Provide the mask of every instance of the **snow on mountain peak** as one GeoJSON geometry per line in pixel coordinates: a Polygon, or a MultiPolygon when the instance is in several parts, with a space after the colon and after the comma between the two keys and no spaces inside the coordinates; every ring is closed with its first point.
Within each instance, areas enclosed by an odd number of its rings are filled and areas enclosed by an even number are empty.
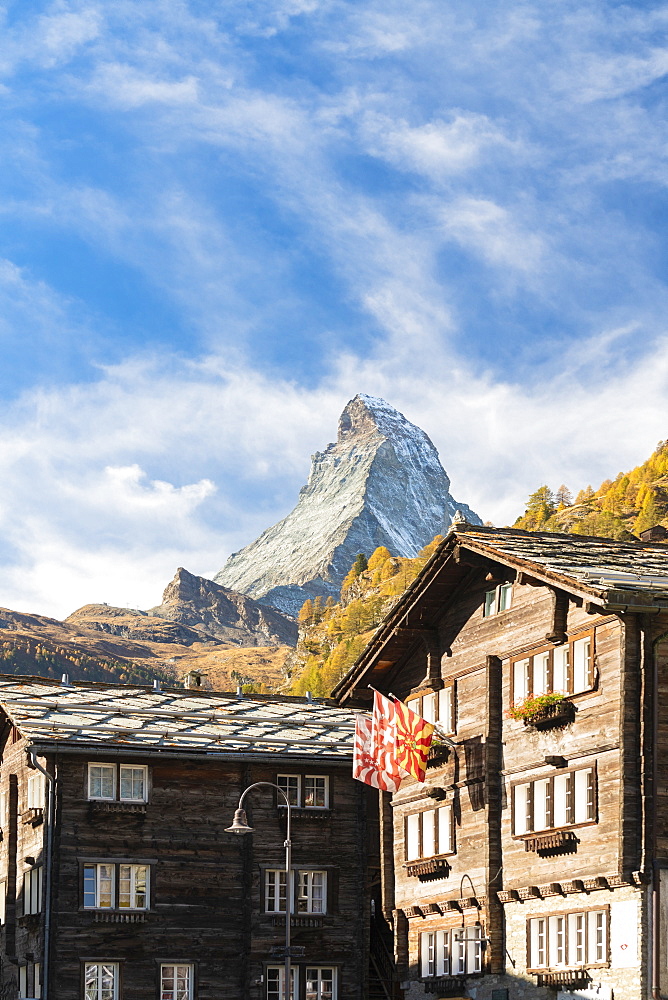
{"type": "Polygon", "coordinates": [[[450,481],[428,436],[385,400],[360,393],[346,404],[339,421],[337,442],[313,456],[308,482],[300,491],[298,503],[291,513],[238,553],[233,554],[214,579],[218,583],[294,615],[307,597],[337,595],[340,584],[358,552],[369,554],[378,546],[385,545],[396,555],[413,556],[437,534],[445,532],[458,508],[473,523],[482,523],[477,515],[450,495],[450,481]]]}

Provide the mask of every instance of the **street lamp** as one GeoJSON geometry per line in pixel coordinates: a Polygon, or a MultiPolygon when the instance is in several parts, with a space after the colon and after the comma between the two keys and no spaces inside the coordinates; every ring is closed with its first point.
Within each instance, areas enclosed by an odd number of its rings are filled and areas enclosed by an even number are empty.
{"type": "Polygon", "coordinates": [[[287,825],[286,838],[284,842],[285,852],[286,891],[284,977],[285,975],[284,996],[285,1000],[290,1000],[291,954],[291,900],[292,896],[291,859],[291,805],[285,790],[275,783],[264,781],[260,781],[252,784],[244,790],[239,800],[232,825],[224,831],[242,836],[253,832],[253,828],[249,826],[243,804],[246,795],[253,789],[260,786],[266,786],[278,790],[284,798],[287,809],[287,825]]]}

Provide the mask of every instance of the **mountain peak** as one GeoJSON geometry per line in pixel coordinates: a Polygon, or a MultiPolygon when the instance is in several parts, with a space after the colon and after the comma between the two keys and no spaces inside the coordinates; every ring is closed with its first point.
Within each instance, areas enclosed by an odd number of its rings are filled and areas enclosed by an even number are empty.
{"type": "Polygon", "coordinates": [[[450,481],[428,436],[385,400],[360,393],[347,403],[339,420],[337,441],[314,455],[307,484],[301,489],[296,507],[281,522],[266,530],[257,540],[229,558],[224,568],[214,577],[215,581],[293,615],[308,597],[338,595],[340,584],[358,552],[372,553],[377,546],[385,546],[398,556],[413,556],[437,534],[444,533],[459,507],[471,523],[482,523],[477,515],[450,495],[450,481]]]}
{"type": "Polygon", "coordinates": [[[385,437],[399,433],[416,433],[425,437],[424,432],[408,421],[402,414],[383,399],[363,394],[358,394],[347,403],[339,419],[337,445],[349,440],[351,436],[357,436],[372,433],[379,433],[385,437]]]}

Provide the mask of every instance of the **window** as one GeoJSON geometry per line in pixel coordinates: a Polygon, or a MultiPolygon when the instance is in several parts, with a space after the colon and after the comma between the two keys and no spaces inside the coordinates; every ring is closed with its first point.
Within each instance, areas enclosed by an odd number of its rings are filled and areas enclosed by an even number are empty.
{"type": "MultiPolygon", "coordinates": [[[[291,806],[313,809],[324,809],[329,808],[329,780],[328,776],[308,775],[290,775],[282,774],[277,776],[277,784],[285,793],[291,806]]],[[[285,808],[285,802],[282,796],[277,795],[277,803],[279,807],[285,808]]]]}
{"type": "Polygon", "coordinates": [[[511,604],[512,590],[512,584],[504,583],[489,591],[485,592],[485,596],[483,612],[484,617],[492,616],[510,608],[511,604]]]}
{"type": "Polygon", "coordinates": [[[327,808],[328,804],[327,798],[328,788],[328,781],[326,777],[322,776],[312,776],[306,775],[304,779],[304,806],[307,808],[327,808]]]}
{"type": "Polygon", "coordinates": [[[608,909],[580,911],[534,918],[528,920],[528,968],[534,970],[569,968],[607,964],[608,909]]]}
{"type": "Polygon", "coordinates": [[[4,926],[6,923],[6,905],[7,883],[5,879],[0,882],[0,926],[4,926]]]}
{"type": "Polygon", "coordinates": [[[543,647],[511,660],[512,696],[513,704],[520,704],[528,698],[551,692],[566,694],[575,694],[592,689],[594,682],[594,636],[593,632],[571,639],[566,643],[556,647],[543,647]]]}
{"type": "Polygon", "coordinates": [[[133,766],[120,764],[120,801],[135,801],[144,802],[147,798],[146,792],[147,786],[147,768],[143,766],[133,766]]]}
{"type": "Polygon", "coordinates": [[[43,774],[39,773],[28,776],[27,787],[27,809],[43,809],[44,805],[44,784],[45,780],[43,774]]]}
{"type": "Polygon", "coordinates": [[[192,1000],[193,992],[193,966],[189,964],[161,964],[160,977],[161,985],[160,1000],[192,1000]]]}
{"type": "Polygon", "coordinates": [[[92,800],[118,800],[128,802],[146,802],[148,798],[148,767],[138,765],[125,765],[89,763],[88,768],[88,798],[92,800]]]}
{"type": "MultiPolygon", "coordinates": [[[[301,778],[297,775],[277,775],[277,783],[286,795],[287,799],[291,806],[299,807],[301,803],[301,778]]],[[[279,807],[285,807],[285,803],[282,796],[278,796],[278,803],[279,807]]]]}
{"type": "Polygon", "coordinates": [[[306,971],[305,1000],[336,1000],[337,993],[336,988],[336,970],[331,967],[307,967],[306,971]]]}
{"type": "Polygon", "coordinates": [[[298,871],[297,876],[297,888],[296,911],[300,913],[321,914],[326,912],[326,884],[327,876],[325,871],[298,871]]]}
{"type": "MultiPolygon", "coordinates": [[[[281,967],[268,967],[266,976],[267,984],[267,1000],[285,1000],[285,970],[282,965],[281,967]]],[[[290,1000],[294,1000],[295,996],[295,985],[298,985],[298,968],[291,967],[290,1000]]]]}
{"type": "Polygon", "coordinates": [[[23,914],[35,914],[41,912],[42,890],[42,865],[30,869],[24,873],[23,882],[23,914]]]}
{"type": "Polygon", "coordinates": [[[411,861],[449,853],[453,853],[452,818],[452,808],[450,804],[438,808],[410,814],[405,817],[405,851],[406,861],[411,861]]]}
{"type": "Polygon", "coordinates": [[[420,932],[420,956],[421,978],[440,976],[471,974],[480,972],[482,967],[482,937],[481,928],[476,926],[420,932]]]}
{"type": "Polygon", "coordinates": [[[596,774],[594,768],[584,768],[513,785],[513,832],[515,836],[551,829],[596,822],[596,774]]]}
{"type": "Polygon", "coordinates": [[[19,966],[18,973],[19,978],[18,989],[18,994],[19,1000],[26,998],[30,1000],[38,1000],[41,996],[41,967],[40,963],[28,963],[23,965],[19,966]]]}
{"type": "Polygon", "coordinates": [[[145,865],[127,864],[88,863],[83,866],[83,901],[84,908],[100,909],[104,908],[131,909],[146,909],[148,905],[149,867],[145,865]],[[118,895],[116,899],[116,886],[118,886],[118,895]]]}
{"type": "Polygon", "coordinates": [[[85,1000],[118,1000],[118,964],[103,962],[105,963],[86,963],[84,972],[85,992],[85,1000]]]}
{"type": "MultiPolygon", "coordinates": [[[[295,913],[325,914],[326,910],[327,876],[326,871],[317,871],[301,870],[293,873],[295,893],[296,897],[292,903],[291,912],[295,913]]],[[[286,900],[286,872],[282,870],[266,870],[265,875],[265,912],[272,913],[285,912],[286,900]]]]}
{"type": "Polygon", "coordinates": [[[119,864],[119,889],[118,908],[147,909],[147,901],[148,866],[144,865],[119,864]]]}
{"type": "Polygon", "coordinates": [[[432,723],[438,722],[441,730],[447,733],[454,733],[456,725],[455,712],[455,697],[454,684],[450,685],[436,692],[431,692],[415,698],[407,699],[407,706],[427,721],[432,723]]]}

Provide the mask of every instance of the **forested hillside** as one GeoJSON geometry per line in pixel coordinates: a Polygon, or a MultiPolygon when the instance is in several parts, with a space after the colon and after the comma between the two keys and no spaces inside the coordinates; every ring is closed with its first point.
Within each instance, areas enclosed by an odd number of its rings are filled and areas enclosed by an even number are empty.
{"type": "Polygon", "coordinates": [[[641,531],[659,524],[668,527],[668,441],[661,441],[653,454],[646,462],[627,473],[620,472],[614,480],[607,479],[595,491],[590,484],[573,498],[568,488],[563,484],[554,492],[546,485],[540,486],[528,499],[525,513],[515,521],[514,527],[530,530],[550,531],[608,537],[621,540],[637,537],[641,531]]]}
{"type": "Polygon", "coordinates": [[[306,600],[299,613],[300,636],[298,645],[287,666],[291,674],[290,694],[301,694],[311,691],[314,696],[327,696],[361,652],[387,613],[418,574],[442,538],[439,534],[414,558],[395,557],[384,547],[378,547],[368,559],[360,553],[342,584],[339,603],[328,597],[326,602],[306,600]]]}

